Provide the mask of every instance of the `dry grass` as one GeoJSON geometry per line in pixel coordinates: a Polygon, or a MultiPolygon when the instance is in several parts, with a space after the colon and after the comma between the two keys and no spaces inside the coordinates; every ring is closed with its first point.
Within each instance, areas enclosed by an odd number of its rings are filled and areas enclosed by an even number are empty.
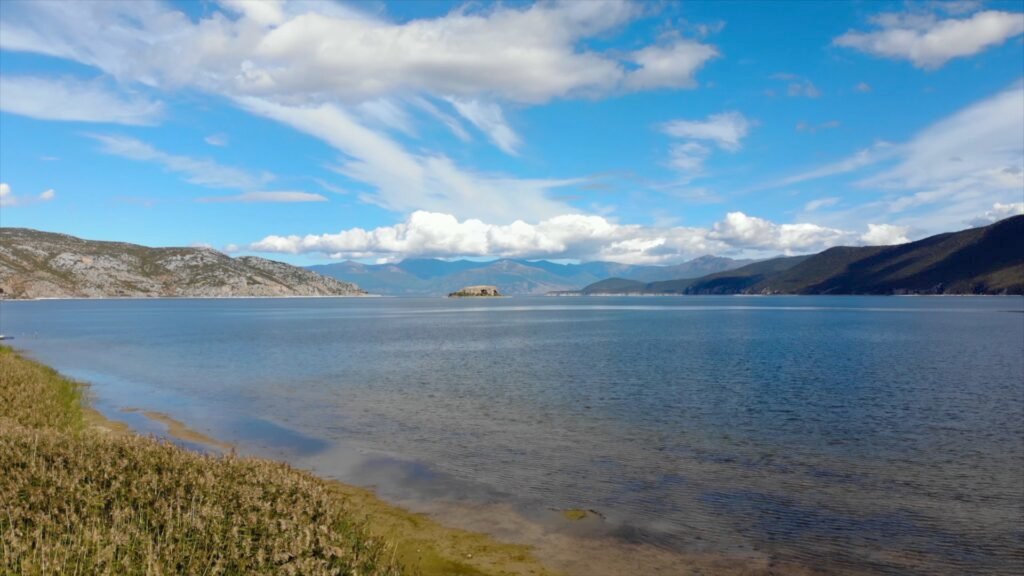
{"type": "Polygon", "coordinates": [[[85,427],[79,387],[49,369],[0,347],[0,494],[0,572],[19,574],[309,574],[396,575],[402,573],[389,544],[370,535],[346,501],[330,491],[321,480],[282,464],[256,459],[212,456],[193,453],[156,440],[130,435],[105,434],[85,427]]]}

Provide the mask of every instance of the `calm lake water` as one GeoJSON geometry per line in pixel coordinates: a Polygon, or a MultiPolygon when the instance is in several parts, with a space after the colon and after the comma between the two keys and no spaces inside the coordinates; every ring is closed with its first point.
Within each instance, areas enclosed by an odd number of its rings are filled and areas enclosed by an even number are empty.
{"type": "Polygon", "coordinates": [[[483,299],[304,299],[0,302],[0,332],[16,338],[9,343],[65,373],[89,382],[99,408],[144,430],[152,424],[119,408],[157,409],[250,452],[275,456],[347,481],[376,486],[386,498],[510,503],[540,519],[552,509],[591,508],[605,516],[602,526],[616,537],[688,552],[770,555],[839,573],[856,570],[882,574],[1022,574],[1024,565],[1024,298],[777,297],[547,298],[483,299]]]}

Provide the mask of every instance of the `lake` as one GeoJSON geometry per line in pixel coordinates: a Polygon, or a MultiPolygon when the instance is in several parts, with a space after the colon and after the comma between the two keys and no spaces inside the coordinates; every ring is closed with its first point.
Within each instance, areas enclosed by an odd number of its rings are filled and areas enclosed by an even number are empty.
{"type": "Polygon", "coordinates": [[[272,456],[341,480],[376,488],[383,497],[400,503],[507,506],[549,530],[691,554],[774,558],[835,573],[908,574],[1021,574],[1024,568],[1024,299],[1018,297],[633,297],[460,299],[422,298],[0,301],[0,332],[15,338],[8,343],[70,376],[89,382],[97,408],[144,431],[161,431],[129,408],[162,411],[207,434],[237,444],[242,452],[272,456]],[[584,529],[556,520],[563,509],[588,509],[601,515],[584,529]]]}

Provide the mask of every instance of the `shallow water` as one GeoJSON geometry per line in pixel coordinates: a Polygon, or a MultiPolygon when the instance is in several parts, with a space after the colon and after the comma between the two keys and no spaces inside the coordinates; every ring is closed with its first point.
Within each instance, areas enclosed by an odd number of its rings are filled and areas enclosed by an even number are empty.
{"type": "Polygon", "coordinates": [[[237,443],[247,452],[276,456],[350,482],[376,486],[385,497],[401,500],[511,503],[532,519],[562,508],[595,509],[605,517],[602,530],[623,539],[690,553],[758,554],[836,572],[861,571],[883,574],[1021,574],[1024,563],[1024,299],[1012,297],[799,297],[545,298],[481,299],[305,299],[0,302],[0,332],[16,338],[9,343],[72,376],[90,381],[99,407],[112,416],[125,407],[159,410],[217,438],[237,443]]]}

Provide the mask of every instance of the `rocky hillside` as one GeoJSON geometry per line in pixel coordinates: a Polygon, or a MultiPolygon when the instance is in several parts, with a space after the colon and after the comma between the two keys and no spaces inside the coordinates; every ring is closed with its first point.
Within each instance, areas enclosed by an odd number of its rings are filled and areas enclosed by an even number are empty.
{"type": "Polygon", "coordinates": [[[209,248],[152,248],[124,243],[85,240],[66,235],[19,228],[0,228],[0,296],[9,298],[82,297],[228,297],[255,296],[349,296],[366,294],[358,286],[283,263],[256,257],[233,258],[209,248]]]}

